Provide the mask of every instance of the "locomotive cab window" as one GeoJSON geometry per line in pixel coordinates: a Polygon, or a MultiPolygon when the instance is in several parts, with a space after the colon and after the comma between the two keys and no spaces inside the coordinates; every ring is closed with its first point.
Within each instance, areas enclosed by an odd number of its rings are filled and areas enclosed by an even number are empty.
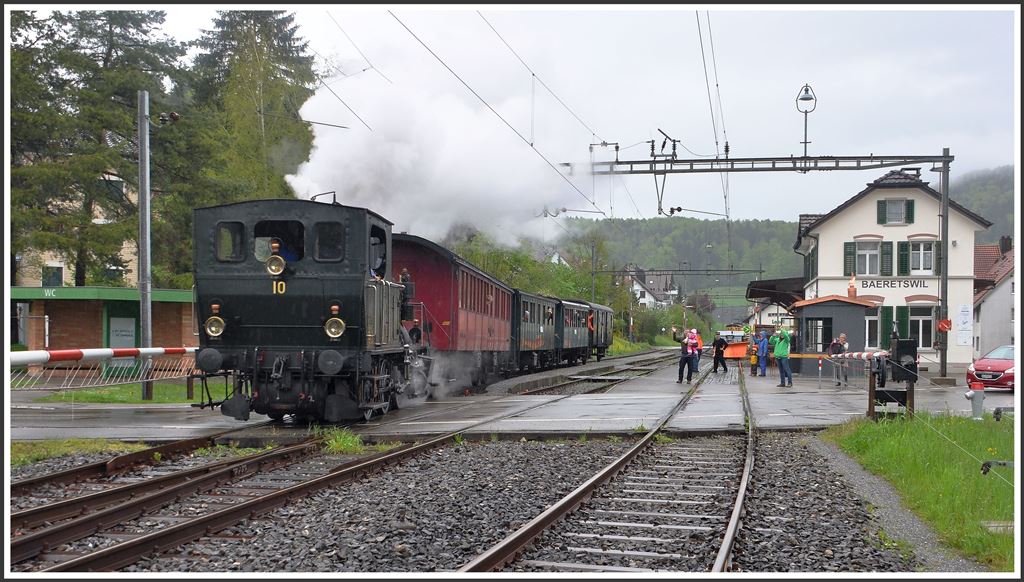
{"type": "Polygon", "coordinates": [[[344,232],[341,223],[337,222],[318,222],[315,226],[315,258],[319,261],[338,261],[342,259],[344,255],[344,232]]]}
{"type": "Polygon", "coordinates": [[[279,245],[278,254],[288,262],[301,260],[304,255],[304,226],[301,222],[293,220],[264,220],[256,223],[254,231],[254,255],[256,259],[262,262],[267,260],[271,254],[271,242],[278,241],[279,245]]]}
{"type": "Polygon", "coordinates": [[[386,233],[384,229],[378,226],[374,225],[370,227],[369,250],[370,269],[377,275],[383,277],[387,272],[386,239],[386,233]]]}
{"type": "Polygon", "coordinates": [[[222,222],[217,225],[215,246],[216,252],[216,256],[219,261],[241,261],[244,257],[244,225],[240,222],[222,222]]]}

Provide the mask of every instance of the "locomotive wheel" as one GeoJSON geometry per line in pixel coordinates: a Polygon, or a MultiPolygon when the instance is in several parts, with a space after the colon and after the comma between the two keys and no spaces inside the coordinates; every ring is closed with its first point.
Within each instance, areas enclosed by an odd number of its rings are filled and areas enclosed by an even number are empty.
{"type": "Polygon", "coordinates": [[[282,421],[284,417],[285,413],[280,411],[270,411],[266,414],[271,420],[276,421],[282,421]]]}

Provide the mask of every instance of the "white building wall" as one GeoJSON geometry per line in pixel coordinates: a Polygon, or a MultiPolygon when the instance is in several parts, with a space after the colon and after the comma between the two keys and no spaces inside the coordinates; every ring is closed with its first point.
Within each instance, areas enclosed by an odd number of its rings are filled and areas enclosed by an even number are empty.
{"type": "MultiPolygon", "coordinates": [[[[846,296],[851,278],[844,273],[844,243],[860,241],[893,241],[893,276],[855,276],[855,286],[859,297],[881,301],[884,306],[902,306],[919,307],[938,306],[941,276],[935,275],[898,276],[898,241],[937,241],[941,232],[940,216],[941,203],[928,193],[915,188],[880,188],[871,192],[808,234],[818,239],[818,276],[805,284],[805,298],[823,297],[832,294],[846,296]],[[877,200],[886,198],[914,199],[914,222],[910,224],[877,224],[877,200]]],[[[951,207],[949,229],[948,314],[954,325],[947,342],[947,363],[967,366],[973,360],[973,269],[975,232],[985,230],[982,226],[951,207]],[[958,321],[962,308],[967,310],[966,322],[958,321]]],[[[939,358],[937,350],[921,349],[922,364],[936,369],[939,358]]]]}
{"type": "Polygon", "coordinates": [[[984,355],[993,349],[1000,346],[1015,343],[1014,328],[1015,320],[1018,315],[1015,310],[1014,297],[1015,285],[1013,276],[1009,276],[988,292],[977,307],[977,324],[980,330],[975,334],[978,338],[978,349],[973,353],[976,358],[984,355]]]}

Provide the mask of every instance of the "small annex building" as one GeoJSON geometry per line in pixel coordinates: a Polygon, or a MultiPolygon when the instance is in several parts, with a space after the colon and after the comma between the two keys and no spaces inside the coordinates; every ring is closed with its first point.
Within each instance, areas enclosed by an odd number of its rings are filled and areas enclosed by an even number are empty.
{"type": "MultiPolygon", "coordinates": [[[[23,287],[15,286],[10,288],[10,299],[13,309],[12,315],[18,332],[16,337],[28,350],[59,349],[140,347],[140,295],[137,288],[121,287],[23,287]]],[[[152,347],[193,347],[198,345],[192,313],[192,290],[155,289],[152,293],[152,347]]]]}

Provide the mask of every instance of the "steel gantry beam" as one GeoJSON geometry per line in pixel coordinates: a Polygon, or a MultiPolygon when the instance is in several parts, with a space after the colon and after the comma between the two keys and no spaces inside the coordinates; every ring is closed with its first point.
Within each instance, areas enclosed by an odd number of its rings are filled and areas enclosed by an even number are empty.
{"type": "MultiPolygon", "coordinates": [[[[893,156],[869,156],[807,156],[698,159],[657,158],[646,160],[620,160],[596,162],[591,164],[594,175],[669,174],[720,172],[761,172],[859,170],[867,170],[921,164],[940,164],[953,162],[952,155],[893,156]]],[[[562,162],[561,166],[568,168],[570,176],[574,174],[574,164],[562,162]]]]}

